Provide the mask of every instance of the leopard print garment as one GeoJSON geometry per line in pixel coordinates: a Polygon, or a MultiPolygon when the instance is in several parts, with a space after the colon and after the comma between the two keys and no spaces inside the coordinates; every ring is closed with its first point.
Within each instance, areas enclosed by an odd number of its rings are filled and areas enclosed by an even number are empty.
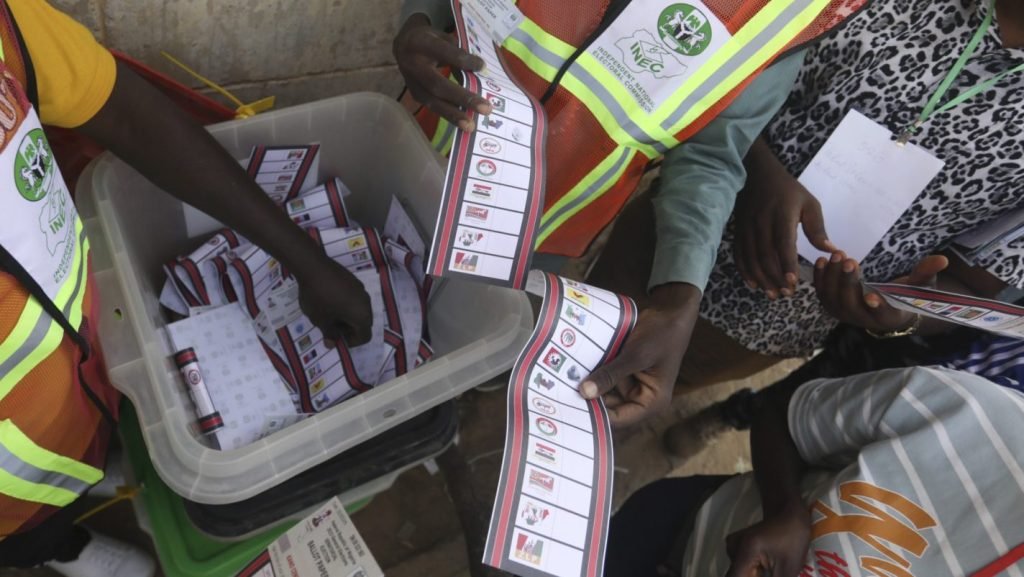
{"type": "MultiPolygon", "coordinates": [[[[791,173],[799,175],[852,107],[895,132],[913,122],[979,26],[988,9],[988,0],[877,0],[835,35],[810,49],[791,96],[764,136],[791,173]]],[[[913,140],[945,161],[945,168],[865,259],[862,270],[869,281],[887,281],[908,273],[917,262],[947,245],[955,237],[1024,204],[1024,74],[1016,74],[951,111],[935,115],[913,140]]],[[[820,307],[810,283],[800,282],[797,296],[772,302],[744,285],[733,261],[733,223],[729,224],[704,299],[701,314],[751,350],[782,356],[806,355],[821,345],[836,322],[820,307]]],[[[948,98],[1024,61],[1024,50],[1002,48],[997,19],[976,53],[949,93],[948,98]]],[[[1024,288],[1024,238],[999,251],[981,264],[1009,284],[1024,288]]]]}

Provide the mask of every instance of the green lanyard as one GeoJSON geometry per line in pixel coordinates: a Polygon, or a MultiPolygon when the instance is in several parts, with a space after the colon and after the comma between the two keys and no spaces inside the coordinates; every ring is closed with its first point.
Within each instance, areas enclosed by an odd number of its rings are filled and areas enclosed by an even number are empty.
{"type": "Polygon", "coordinates": [[[953,83],[963,70],[967,62],[976,52],[984,36],[991,26],[995,11],[996,0],[990,0],[988,12],[979,28],[934,94],[928,102],[915,122],[904,129],[897,141],[900,145],[905,145],[924,123],[935,114],[947,111],[983,92],[988,90],[1010,75],[1024,71],[1024,63],[999,74],[952,99],[941,106],[938,104],[946,94],[953,83]]]}

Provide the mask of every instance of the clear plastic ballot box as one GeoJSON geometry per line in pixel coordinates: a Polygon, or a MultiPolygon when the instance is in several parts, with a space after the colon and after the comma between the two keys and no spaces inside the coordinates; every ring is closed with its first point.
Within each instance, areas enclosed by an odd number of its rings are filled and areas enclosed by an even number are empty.
{"type": "MultiPolygon", "coordinates": [[[[173,351],[163,328],[168,318],[157,300],[165,278],[161,265],[202,241],[207,233],[190,234],[183,205],[154,186],[108,152],[94,161],[80,179],[75,195],[92,245],[93,267],[101,304],[100,335],[112,383],[127,395],[137,409],[143,437],[157,473],[173,491],[192,502],[215,505],[238,502],[261,493],[509,369],[532,332],[532,312],[525,293],[472,282],[437,281],[428,307],[430,338],[437,355],[426,365],[242,449],[221,452],[207,447],[193,431],[194,414],[171,358],[173,351]]],[[[237,158],[246,158],[255,145],[321,144],[320,179],[337,175],[352,191],[346,203],[353,218],[365,225],[382,228],[393,196],[399,199],[426,240],[433,231],[443,185],[444,168],[410,115],[397,103],[382,95],[360,93],[325,100],[210,127],[211,134],[237,158]]]]}

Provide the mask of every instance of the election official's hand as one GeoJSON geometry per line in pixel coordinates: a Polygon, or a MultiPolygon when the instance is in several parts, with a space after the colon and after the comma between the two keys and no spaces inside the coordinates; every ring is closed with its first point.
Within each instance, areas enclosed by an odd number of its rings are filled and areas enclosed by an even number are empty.
{"type": "Polygon", "coordinates": [[[344,338],[346,344],[352,347],[367,343],[371,339],[373,316],[370,298],[363,285],[353,274],[341,265],[323,255],[319,263],[300,270],[292,270],[299,284],[299,297],[302,311],[323,333],[327,340],[337,340],[344,338]]]}
{"type": "Polygon", "coordinates": [[[737,268],[749,287],[764,290],[769,299],[794,295],[798,278],[797,227],[801,226],[812,245],[826,253],[839,250],[828,240],[820,203],[779,161],[769,147],[759,139],[752,147],[747,160],[750,172],[747,185],[737,197],[735,212],[736,239],[734,252],[737,268]]]}
{"type": "Polygon", "coordinates": [[[459,48],[449,37],[433,29],[427,17],[422,14],[415,14],[406,21],[393,42],[393,52],[400,71],[412,96],[427,108],[465,131],[475,130],[472,111],[485,115],[490,114],[492,107],[486,100],[466,90],[441,73],[439,67],[447,67],[454,71],[478,71],[484,68],[484,62],[480,57],[472,55],[459,48]]]}
{"type": "MultiPolygon", "coordinates": [[[[912,326],[917,320],[914,314],[890,306],[881,295],[865,288],[861,281],[861,270],[858,263],[841,252],[837,252],[829,259],[822,257],[816,261],[814,275],[814,286],[820,301],[828,313],[842,322],[880,333],[903,330],[912,326]]],[[[934,288],[939,273],[948,267],[949,261],[945,256],[933,255],[922,260],[909,275],[895,279],[894,283],[934,288]]]]}
{"type": "Polygon", "coordinates": [[[732,534],[727,539],[726,548],[732,563],[725,577],[798,577],[804,566],[811,537],[811,520],[809,508],[799,503],[795,503],[779,514],[769,517],[755,525],[732,534]]]}
{"type": "Polygon", "coordinates": [[[636,424],[671,405],[672,394],[682,359],[686,351],[698,312],[701,293],[695,286],[681,283],[657,287],[652,293],[650,306],[640,312],[634,329],[627,339],[619,355],[592,373],[581,385],[580,392],[585,398],[592,399],[603,395],[612,425],[622,427],[636,424]]]}

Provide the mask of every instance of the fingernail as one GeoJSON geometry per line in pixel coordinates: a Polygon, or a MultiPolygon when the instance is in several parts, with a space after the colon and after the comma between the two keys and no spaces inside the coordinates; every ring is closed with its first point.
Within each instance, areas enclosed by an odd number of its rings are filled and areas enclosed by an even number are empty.
{"type": "Polygon", "coordinates": [[[752,290],[756,290],[758,286],[755,282],[751,281],[746,281],[746,285],[752,290]]]}
{"type": "Polygon", "coordinates": [[[851,273],[854,271],[856,264],[853,260],[848,260],[843,263],[843,271],[846,273],[851,273]]]}
{"type": "Polygon", "coordinates": [[[824,270],[827,264],[828,264],[828,260],[824,257],[819,257],[815,263],[815,267],[820,270],[824,270]]]}
{"type": "Polygon", "coordinates": [[[598,390],[597,386],[593,382],[587,381],[582,384],[580,389],[581,395],[585,398],[590,399],[595,399],[598,395],[598,390]]]}
{"type": "Polygon", "coordinates": [[[463,120],[458,122],[458,128],[463,131],[469,131],[470,121],[467,120],[463,120]]]}
{"type": "Polygon", "coordinates": [[[772,290],[768,290],[766,291],[766,295],[770,300],[774,300],[778,297],[776,291],[772,290]]]}
{"type": "Polygon", "coordinates": [[[793,295],[793,291],[791,289],[787,288],[782,288],[780,292],[783,296],[787,297],[791,297],[793,295]]]}
{"type": "Polygon", "coordinates": [[[798,281],[798,276],[794,273],[786,273],[785,277],[788,283],[792,285],[796,285],[798,281]]]}
{"type": "Polygon", "coordinates": [[[878,303],[875,299],[871,298],[866,298],[865,301],[868,307],[874,309],[878,308],[880,303],[878,303]]]}
{"type": "Polygon", "coordinates": [[[466,132],[470,132],[474,131],[476,126],[474,121],[467,121],[465,130],[466,132]]]}
{"type": "Polygon", "coordinates": [[[836,263],[840,262],[843,258],[843,255],[840,253],[836,252],[831,255],[830,262],[832,263],[836,263]]]}

